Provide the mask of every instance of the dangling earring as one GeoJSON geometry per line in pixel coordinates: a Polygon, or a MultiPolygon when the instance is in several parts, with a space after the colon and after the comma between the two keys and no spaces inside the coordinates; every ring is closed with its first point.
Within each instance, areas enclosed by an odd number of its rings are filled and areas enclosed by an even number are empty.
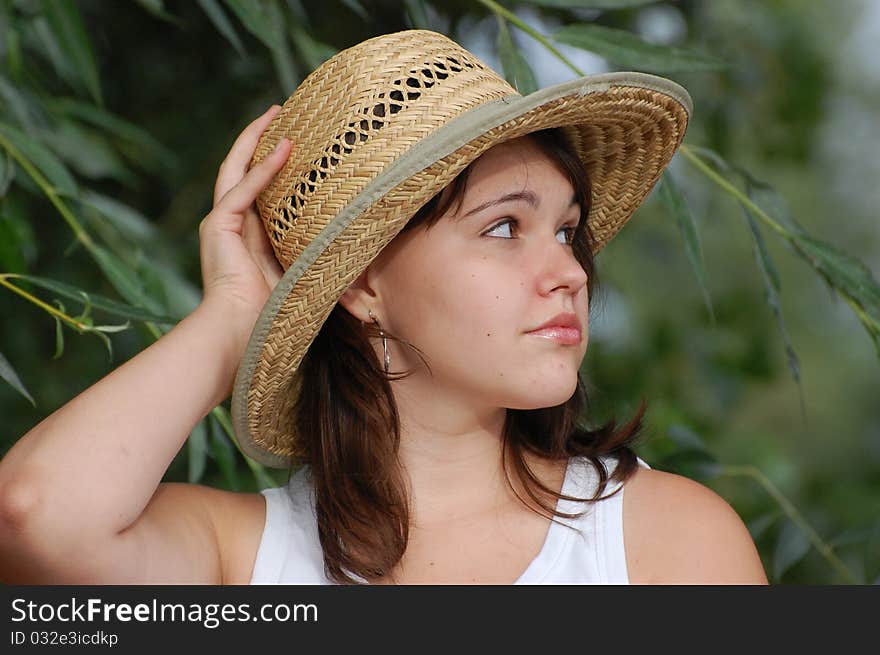
{"type": "Polygon", "coordinates": [[[376,323],[379,328],[380,335],[382,339],[383,350],[384,354],[384,369],[387,374],[390,368],[390,354],[388,350],[386,338],[382,329],[381,325],[378,320],[373,314],[371,309],[368,309],[368,313],[372,320],[376,323]]]}

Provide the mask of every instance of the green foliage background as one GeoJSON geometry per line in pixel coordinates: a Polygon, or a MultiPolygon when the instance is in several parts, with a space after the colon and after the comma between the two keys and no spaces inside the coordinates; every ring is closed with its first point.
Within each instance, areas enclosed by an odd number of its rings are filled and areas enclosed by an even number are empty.
{"type": "MultiPolygon", "coordinates": [[[[574,77],[578,49],[603,56],[610,68],[660,73],[685,85],[695,100],[695,113],[684,146],[662,181],[623,233],[597,259],[602,288],[584,366],[596,420],[629,416],[643,396],[649,400],[647,438],[639,453],[651,466],[696,478],[721,493],[748,523],[772,582],[819,584],[880,582],[880,291],[870,268],[877,270],[876,167],[853,110],[880,110],[877,79],[855,73],[871,53],[843,50],[870,2],[570,0],[407,2],[236,0],[106,2],[79,0],[1,0],[0,5],[0,373],[0,454],[38,422],[152,342],[195,306],[200,298],[197,225],[209,210],[216,170],[241,128],[273,103],[281,103],[307,73],[334,52],[377,34],[415,27],[437,29],[465,43],[476,34],[491,35],[485,57],[525,93],[540,84],[525,46],[536,42],[555,57],[557,72],[574,77]],[[679,26],[665,43],[649,27],[657,25],[679,26]]],[[[229,437],[228,410],[221,406],[196,428],[165,478],[249,491],[283,482],[283,473],[265,470],[239,453],[229,437]]]]}

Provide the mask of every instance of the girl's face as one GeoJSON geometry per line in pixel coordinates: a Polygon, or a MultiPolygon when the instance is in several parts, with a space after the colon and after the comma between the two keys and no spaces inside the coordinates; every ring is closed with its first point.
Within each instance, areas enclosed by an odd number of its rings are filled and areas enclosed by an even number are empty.
{"type": "MultiPolygon", "coordinates": [[[[472,165],[462,202],[453,204],[433,227],[400,233],[371,265],[367,273],[381,313],[374,311],[384,327],[421,349],[433,372],[432,378],[414,352],[391,341],[392,372],[417,367],[410,384],[425,380],[436,394],[452,394],[487,406],[526,409],[555,406],[567,401],[576,389],[578,370],[588,343],[587,276],[568,245],[580,217],[580,206],[573,203],[573,188],[565,174],[527,136],[492,147],[472,165]],[[529,333],[560,313],[574,313],[581,329],[580,340],[570,345],[529,333]]],[[[378,347],[379,362],[382,358],[381,342],[378,347]]]]}

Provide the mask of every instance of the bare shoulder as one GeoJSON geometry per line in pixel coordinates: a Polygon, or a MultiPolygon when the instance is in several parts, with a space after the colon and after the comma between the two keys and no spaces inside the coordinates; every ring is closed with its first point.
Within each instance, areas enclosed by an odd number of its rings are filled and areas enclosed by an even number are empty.
{"type": "Polygon", "coordinates": [[[630,581],[634,584],[767,584],[767,579],[753,540],[739,515],[726,501],[708,487],[683,476],[640,467],[625,484],[623,507],[625,548],[630,581]]]}

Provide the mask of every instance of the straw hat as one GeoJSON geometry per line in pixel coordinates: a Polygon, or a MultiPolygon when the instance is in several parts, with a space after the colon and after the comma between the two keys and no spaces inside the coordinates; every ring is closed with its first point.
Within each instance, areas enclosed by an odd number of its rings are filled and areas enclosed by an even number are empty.
{"type": "Polygon", "coordinates": [[[652,188],[682,141],[693,105],[687,91],[673,81],[647,74],[627,72],[592,75],[547,88],[523,97],[493,70],[445,35],[423,30],[410,30],[372,38],[336,54],[310,74],[287,101],[260,138],[251,163],[261,162],[284,136],[294,143],[289,159],[257,199],[259,213],[280,264],[285,271],[258,318],[237,373],[232,398],[232,415],[237,440],[244,452],[266,466],[285,468],[303,449],[279,408],[297,398],[301,380],[299,364],[339,298],[421,207],[486,150],[498,143],[546,128],[562,127],[573,143],[591,178],[593,203],[588,215],[596,253],[621,229],[652,188]]]}

